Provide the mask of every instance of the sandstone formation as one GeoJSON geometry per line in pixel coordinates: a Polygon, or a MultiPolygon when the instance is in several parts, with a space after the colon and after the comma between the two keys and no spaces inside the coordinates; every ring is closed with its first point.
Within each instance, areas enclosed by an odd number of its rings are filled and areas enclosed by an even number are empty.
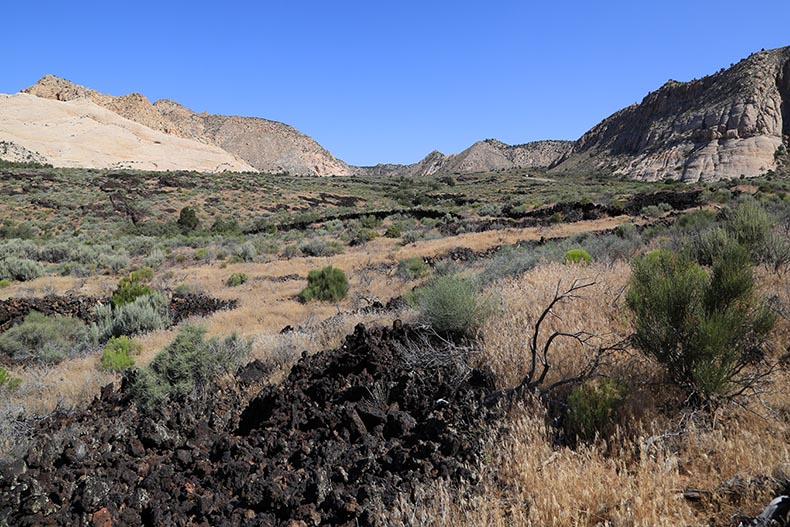
{"type": "Polygon", "coordinates": [[[509,145],[494,139],[487,139],[476,143],[458,154],[445,155],[437,151],[432,152],[419,162],[411,165],[382,164],[371,167],[359,167],[359,172],[364,174],[379,175],[394,175],[425,176],[437,174],[462,174],[497,171],[518,168],[546,168],[554,166],[569,154],[573,146],[573,142],[553,140],[539,141],[516,145],[509,145]]]}
{"type": "Polygon", "coordinates": [[[5,149],[16,153],[12,155],[2,155],[3,159],[31,160],[67,167],[112,168],[131,168],[147,170],[193,170],[210,172],[255,170],[251,165],[215,145],[206,144],[164,133],[127,119],[87,98],[79,98],[66,102],[41,98],[25,93],[11,95],[0,94],[0,140],[15,146],[5,149]]]}
{"type": "Polygon", "coordinates": [[[692,82],[670,81],[641,101],[610,116],[581,137],[573,147],[573,154],[555,170],[559,173],[581,167],[611,171],[641,180],[677,179],[692,181],[755,176],[774,168],[777,149],[790,136],[790,47],[754,53],[728,69],[692,82]]]}
{"type": "Polygon", "coordinates": [[[333,156],[310,137],[283,123],[256,118],[204,114],[198,114],[173,101],[161,100],[152,104],[145,96],[135,93],[119,97],[109,96],[48,74],[35,85],[22,91],[41,98],[65,101],[87,99],[130,120],[162,133],[192,140],[223,149],[230,154],[239,158],[258,170],[269,172],[287,172],[293,174],[334,175],[347,175],[352,172],[347,165],[333,156]]]}

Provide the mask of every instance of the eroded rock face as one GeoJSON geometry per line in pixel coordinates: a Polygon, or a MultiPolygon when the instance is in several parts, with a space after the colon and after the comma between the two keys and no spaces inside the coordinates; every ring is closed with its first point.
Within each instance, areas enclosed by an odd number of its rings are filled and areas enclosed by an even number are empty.
{"type": "Polygon", "coordinates": [[[671,81],[645,97],[642,102],[617,112],[583,135],[574,146],[572,155],[556,169],[560,171],[587,163],[599,168],[611,168],[617,173],[644,180],[679,179],[686,181],[712,180],[759,175],[775,167],[775,154],[790,129],[790,47],[753,54],[732,67],[701,79],[683,83],[671,81]]]}
{"type": "MultiPolygon", "coordinates": [[[[369,331],[359,325],[341,348],[300,359],[282,385],[266,386],[249,402],[242,387],[213,388],[186,400],[163,405],[150,415],[141,415],[129,401],[124,386],[117,394],[109,386],[87,411],[56,415],[39,423],[29,451],[22,461],[0,464],[0,523],[18,526],[47,525],[86,525],[97,521],[119,525],[385,525],[381,512],[388,510],[399,495],[435,478],[474,481],[489,412],[481,402],[494,390],[493,374],[477,369],[459,378],[453,368],[441,366],[427,369],[404,357],[401,346],[417,335],[397,322],[392,328],[369,331]]],[[[255,362],[238,374],[241,383],[255,382],[267,368],[255,362]]]]}

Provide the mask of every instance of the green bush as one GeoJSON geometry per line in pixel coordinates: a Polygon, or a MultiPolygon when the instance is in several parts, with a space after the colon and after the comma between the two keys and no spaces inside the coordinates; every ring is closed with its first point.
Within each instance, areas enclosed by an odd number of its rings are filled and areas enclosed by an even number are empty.
{"type": "Polygon", "coordinates": [[[578,248],[574,249],[571,249],[566,252],[564,258],[565,262],[576,264],[583,263],[588,263],[591,261],[591,257],[589,253],[583,249],[578,248]]]}
{"type": "Polygon", "coordinates": [[[156,292],[138,297],[131,302],[115,308],[109,305],[99,305],[94,308],[94,316],[96,320],[92,326],[92,331],[96,339],[101,342],[123,335],[132,336],[166,328],[170,322],[168,312],[169,301],[161,293],[156,292]]]}
{"type": "Polygon", "coordinates": [[[233,370],[242,364],[249,353],[251,343],[233,335],[224,339],[213,338],[205,340],[205,329],[194,326],[185,326],[167,347],[156,356],[149,366],[136,372],[131,385],[131,396],[143,410],[150,410],[170,398],[184,397],[205,386],[219,375],[233,370]]]}
{"type": "Polygon", "coordinates": [[[119,372],[134,367],[134,361],[133,355],[139,354],[142,349],[141,345],[125,335],[117,337],[112,337],[105,346],[102,355],[100,369],[111,372],[119,372]]]}
{"type": "Polygon", "coordinates": [[[21,323],[0,335],[0,353],[18,361],[33,360],[44,363],[58,363],[69,357],[80,355],[89,352],[94,347],[94,341],[88,327],[81,321],[77,319],[58,315],[51,317],[46,316],[38,312],[30,312],[21,323]]]}
{"type": "Polygon", "coordinates": [[[10,286],[12,282],[11,280],[5,279],[0,279],[0,288],[5,288],[10,286]]]}
{"type": "Polygon", "coordinates": [[[120,280],[117,287],[112,296],[111,302],[114,307],[118,308],[134,301],[138,298],[153,293],[153,289],[143,282],[148,281],[153,277],[153,269],[146,267],[139,270],[131,272],[130,274],[120,280]]]}
{"type": "Polygon", "coordinates": [[[7,369],[3,367],[0,367],[0,389],[14,390],[22,383],[20,378],[13,377],[7,369]]]}
{"type": "Polygon", "coordinates": [[[416,292],[416,302],[420,319],[434,328],[437,332],[459,336],[473,334],[493,312],[492,303],[481,296],[479,289],[472,281],[453,275],[444,275],[436,278],[416,292]]]}
{"type": "Polygon", "coordinates": [[[398,266],[396,271],[396,275],[406,280],[414,280],[428,275],[430,271],[430,267],[419,257],[412,257],[403,259],[398,262],[398,266]]]}
{"type": "Polygon", "coordinates": [[[363,245],[379,236],[375,231],[367,228],[362,228],[353,233],[348,242],[350,246],[356,246],[363,245]]]}
{"type": "Polygon", "coordinates": [[[194,209],[190,207],[185,207],[181,209],[177,223],[179,227],[184,234],[194,231],[198,228],[200,222],[194,209]]]}
{"type": "Polygon", "coordinates": [[[314,300],[336,302],[342,300],[347,296],[349,285],[345,273],[340,269],[333,268],[331,265],[319,270],[314,270],[310,271],[307,278],[308,282],[308,286],[299,293],[299,300],[304,303],[314,300]]]}
{"type": "Polygon", "coordinates": [[[19,281],[29,281],[44,275],[44,267],[38,262],[32,260],[13,257],[0,260],[0,279],[14,280],[19,281]]]}
{"type": "Polygon", "coordinates": [[[240,273],[232,273],[226,282],[226,285],[230,287],[236,287],[242,285],[248,281],[248,276],[244,273],[238,272],[240,273]]]}
{"type": "Polygon", "coordinates": [[[570,394],[568,398],[568,412],[565,427],[566,432],[583,440],[592,440],[598,435],[606,435],[611,431],[620,406],[624,399],[624,390],[618,383],[610,379],[597,379],[576,387],[570,394]]]}
{"type": "Polygon", "coordinates": [[[627,303],[635,316],[635,345],[664,366],[675,383],[685,390],[693,400],[708,404],[743,392],[753,380],[746,371],[755,358],[774,322],[774,316],[754,291],[753,269],[748,251],[737,243],[728,243],[717,257],[709,274],[698,264],[684,255],[667,250],[653,251],[633,262],[633,272],[627,295],[627,303]]]}
{"type": "Polygon", "coordinates": [[[738,206],[728,212],[726,216],[726,228],[736,241],[748,249],[755,261],[761,261],[768,241],[771,236],[772,223],[767,212],[764,207],[754,200],[747,200],[738,204],[738,206]]]}
{"type": "MultiPolygon", "coordinates": [[[[320,239],[313,239],[300,244],[298,248],[305,256],[312,256],[316,257],[325,256],[330,256],[342,253],[343,252],[343,248],[341,244],[335,241],[328,241],[320,239]]],[[[286,247],[286,253],[288,253],[288,247],[286,247]]],[[[291,255],[286,254],[288,258],[291,255]]]]}
{"type": "Polygon", "coordinates": [[[393,225],[387,228],[384,235],[387,238],[397,238],[401,237],[402,233],[401,229],[399,226],[393,225]]]}

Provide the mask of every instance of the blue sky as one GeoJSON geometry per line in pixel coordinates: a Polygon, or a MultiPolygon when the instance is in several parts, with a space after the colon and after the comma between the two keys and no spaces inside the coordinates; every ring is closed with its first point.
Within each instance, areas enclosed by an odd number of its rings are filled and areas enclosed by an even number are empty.
{"type": "Polygon", "coordinates": [[[763,1],[751,7],[743,1],[582,2],[452,1],[244,2],[239,1],[33,2],[18,0],[4,3],[0,47],[3,51],[0,93],[16,93],[48,72],[115,96],[138,91],[152,100],[169,97],[197,111],[263,117],[288,123],[305,132],[346,162],[362,165],[384,162],[413,163],[435,148],[446,153],[458,152],[477,140],[493,137],[512,144],[547,138],[574,139],[612,112],[637,101],[669,79],[690,80],[726,67],[754,51],[790,45],[790,1],[763,1]]]}

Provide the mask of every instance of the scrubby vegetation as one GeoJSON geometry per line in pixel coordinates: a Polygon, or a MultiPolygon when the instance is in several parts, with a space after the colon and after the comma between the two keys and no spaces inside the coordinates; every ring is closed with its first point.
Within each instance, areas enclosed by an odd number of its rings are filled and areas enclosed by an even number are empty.
{"type": "Polygon", "coordinates": [[[154,290],[143,282],[150,281],[153,277],[153,272],[151,268],[145,268],[131,273],[120,281],[117,288],[112,296],[112,305],[116,308],[120,308],[127,304],[133,302],[140,297],[152,294],[154,290]]]}
{"type": "MultiPolygon", "coordinates": [[[[775,491],[787,457],[788,412],[786,355],[790,296],[786,278],[790,259],[790,184],[785,177],[687,185],[636,182],[579,173],[556,179],[550,174],[512,172],[433,178],[297,178],[260,174],[210,175],[16,168],[0,181],[1,209],[21,222],[0,225],[0,293],[12,312],[17,299],[55,294],[97,298],[103,305],[80,313],[85,322],[14,313],[0,330],[0,349],[15,377],[25,381],[13,391],[3,388],[0,410],[0,443],[29,441],[19,415],[48,416],[56,407],[82,409],[122,372],[147,425],[161,431],[167,417],[210,393],[243,406],[263,382],[275,386],[291,372],[326,359],[313,353],[346,345],[356,323],[386,327],[388,336],[399,340],[411,361],[391,385],[350,386],[337,393],[305,385],[307,393],[354,399],[342,419],[350,443],[362,445],[366,427],[410,427],[410,421],[392,403],[425,380],[424,367],[440,377],[428,416],[465,415],[451,397],[458,382],[495,383],[494,391],[474,400],[475,408],[506,409],[462,428],[483,433],[491,442],[465,461],[469,480],[422,481],[416,492],[395,496],[385,524],[435,524],[488,525],[730,525],[735,514],[754,515],[775,491]],[[236,309],[207,316],[204,329],[177,327],[175,341],[167,329],[182,320],[167,308],[195,291],[238,303],[236,309]],[[246,357],[260,359],[251,386],[228,376],[246,357]],[[252,340],[218,338],[233,327],[252,340]],[[381,402],[383,418],[365,405],[381,402]],[[14,191],[24,176],[27,192],[14,191]]],[[[440,444],[452,454],[472,448],[464,439],[440,444]]],[[[434,423],[419,433],[449,434],[434,423]]],[[[367,348],[348,349],[361,358],[367,348]]]]}
{"type": "Polygon", "coordinates": [[[585,249],[571,249],[566,252],[564,258],[566,262],[575,264],[584,263],[589,263],[592,259],[590,255],[585,249]]]}
{"type": "Polygon", "coordinates": [[[49,317],[37,312],[33,312],[26,316],[23,322],[0,335],[0,353],[16,361],[34,361],[47,364],[59,363],[69,357],[75,357],[86,353],[93,349],[95,342],[88,327],[82,321],[70,317],[58,316],[49,317]]]}
{"type": "Polygon", "coordinates": [[[248,281],[248,276],[244,273],[238,272],[240,273],[234,273],[230,275],[225,284],[230,287],[236,287],[242,285],[248,281]]]}
{"type": "Polygon", "coordinates": [[[416,292],[416,303],[420,318],[440,333],[454,335],[467,335],[472,336],[494,312],[495,307],[492,299],[483,295],[480,290],[480,286],[470,279],[454,275],[445,275],[436,278],[416,292]]]}
{"type": "Polygon", "coordinates": [[[134,355],[139,354],[142,349],[141,345],[125,335],[117,337],[112,337],[106,344],[103,351],[100,364],[101,369],[111,372],[120,372],[128,369],[134,367],[134,355]]]}
{"type": "Polygon", "coordinates": [[[22,381],[20,378],[12,376],[5,367],[0,367],[0,391],[5,390],[14,390],[19,387],[22,381]]]}
{"type": "Polygon", "coordinates": [[[336,302],[341,300],[347,296],[349,285],[344,271],[340,269],[335,268],[330,265],[320,270],[316,270],[310,271],[307,278],[308,284],[299,294],[299,300],[304,303],[316,300],[328,302],[336,302]]]}
{"type": "Polygon", "coordinates": [[[235,370],[249,354],[250,344],[234,335],[223,339],[213,338],[205,339],[205,329],[195,326],[185,326],[166,348],[156,356],[148,367],[138,370],[131,387],[131,392],[138,405],[145,410],[150,410],[167,399],[185,397],[204,387],[219,375],[235,370]]]}
{"type": "Polygon", "coordinates": [[[681,255],[665,250],[656,250],[634,261],[632,282],[627,296],[629,306],[635,313],[635,344],[666,367],[671,378],[691,395],[707,403],[714,402],[717,398],[741,395],[754,389],[763,376],[751,368],[759,365],[763,356],[762,345],[776,318],[762,299],[755,295],[752,265],[748,250],[739,244],[731,243],[721,249],[709,274],[698,264],[681,255]]]}
{"type": "Polygon", "coordinates": [[[102,342],[106,341],[113,337],[137,335],[165,328],[169,325],[168,302],[162,293],[155,292],[137,297],[132,301],[116,308],[110,305],[100,305],[95,308],[94,316],[96,320],[91,329],[98,340],[102,342]]]}

